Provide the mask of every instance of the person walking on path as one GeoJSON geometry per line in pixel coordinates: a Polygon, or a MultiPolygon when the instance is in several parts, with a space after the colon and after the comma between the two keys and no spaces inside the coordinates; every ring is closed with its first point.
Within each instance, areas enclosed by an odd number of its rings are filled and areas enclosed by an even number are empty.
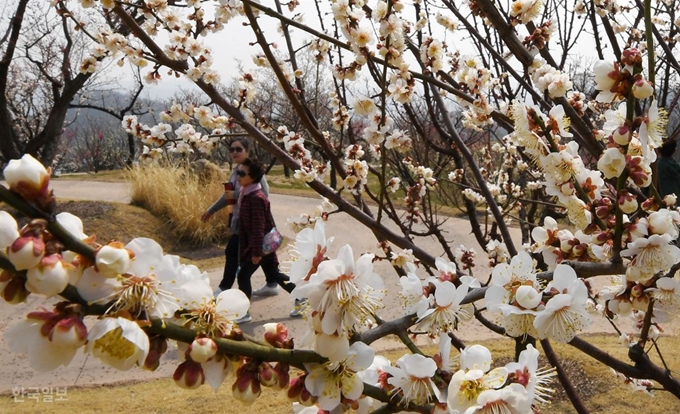
{"type": "MultiPolygon", "coordinates": [[[[234,164],[231,175],[228,182],[231,183],[234,190],[226,190],[202,216],[201,219],[204,222],[208,221],[216,212],[230,205],[234,205],[230,217],[229,238],[225,250],[225,254],[226,260],[222,279],[215,293],[217,294],[222,291],[231,288],[235,280],[238,271],[239,253],[239,238],[238,234],[239,210],[236,204],[241,190],[241,186],[238,181],[236,173],[239,165],[248,158],[250,145],[249,141],[245,138],[238,138],[233,140],[229,146],[229,153],[234,164]]],[[[278,294],[278,286],[275,281],[267,279],[266,285],[252,293],[256,296],[274,296],[278,294]]],[[[269,187],[265,177],[263,176],[260,182],[261,189],[265,196],[269,197],[269,187]]]]}
{"type": "MultiPolygon", "coordinates": [[[[276,251],[266,255],[262,253],[264,236],[276,226],[271,212],[270,203],[262,190],[260,182],[264,174],[264,169],[260,163],[251,159],[246,159],[239,166],[236,172],[241,189],[238,199],[237,205],[240,212],[239,235],[239,261],[240,268],[237,275],[239,289],[243,291],[249,299],[252,295],[251,278],[257,268],[261,266],[268,280],[273,280],[289,293],[295,288],[295,284],[289,282],[289,277],[279,270],[279,263],[276,251]]],[[[250,322],[251,318],[249,311],[245,316],[236,322],[240,323],[250,322]]]]}
{"type": "Polygon", "coordinates": [[[677,147],[677,142],[674,138],[667,141],[658,149],[661,156],[657,163],[659,193],[663,199],[667,194],[674,194],[678,197],[680,197],[680,165],[673,157],[677,147]]]}

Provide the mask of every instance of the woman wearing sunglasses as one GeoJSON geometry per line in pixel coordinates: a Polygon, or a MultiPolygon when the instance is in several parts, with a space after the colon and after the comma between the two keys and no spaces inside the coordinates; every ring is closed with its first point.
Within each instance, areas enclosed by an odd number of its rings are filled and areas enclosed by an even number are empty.
{"type": "MultiPolygon", "coordinates": [[[[226,261],[222,280],[219,285],[217,293],[231,288],[236,278],[239,265],[239,237],[238,233],[239,225],[239,209],[236,203],[238,199],[241,189],[237,175],[238,168],[242,162],[248,159],[250,144],[247,139],[238,137],[229,144],[229,153],[234,164],[232,168],[232,172],[228,182],[232,184],[233,191],[226,190],[222,196],[202,215],[201,220],[204,222],[208,221],[216,212],[232,204],[233,208],[230,219],[229,238],[225,251],[226,261]]],[[[278,294],[278,286],[275,281],[267,279],[266,285],[252,293],[257,296],[274,296],[278,294]]],[[[263,176],[259,184],[264,195],[269,197],[269,187],[265,177],[263,176]]]]}
{"type": "MultiPolygon", "coordinates": [[[[241,163],[236,171],[237,178],[241,188],[238,198],[237,205],[240,212],[239,227],[239,263],[240,267],[237,277],[239,289],[250,299],[252,294],[251,277],[260,265],[268,280],[273,280],[290,293],[295,288],[295,284],[288,282],[289,278],[279,270],[279,262],[276,252],[263,255],[263,246],[264,236],[276,226],[270,208],[270,202],[262,191],[260,182],[264,174],[264,169],[261,163],[252,159],[246,159],[241,163]]],[[[245,316],[237,320],[238,324],[251,321],[250,311],[245,316]]]]}

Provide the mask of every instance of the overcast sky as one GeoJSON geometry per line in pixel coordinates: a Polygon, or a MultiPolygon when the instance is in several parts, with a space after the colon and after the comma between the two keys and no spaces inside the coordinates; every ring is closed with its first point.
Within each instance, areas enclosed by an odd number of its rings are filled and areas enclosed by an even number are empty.
{"type": "MultiPolygon", "coordinates": [[[[254,68],[252,56],[261,53],[261,48],[257,45],[251,47],[248,43],[255,42],[255,37],[251,28],[242,24],[248,20],[244,17],[236,17],[227,25],[223,31],[198,39],[205,45],[211,48],[214,59],[213,68],[219,72],[223,84],[228,84],[232,78],[240,75],[237,67],[239,60],[245,68],[254,68]]],[[[164,80],[157,85],[147,85],[146,88],[151,98],[169,98],[180,88],[192,90],[195,86],[189,81],[183,78],[178,79],[166,75],[167,71],[160,70],[164,80]]],[[[277,42],[280,48],[284,48],[285,44],[278,30],[278,21],[264,15],[258,20],[268,40],[277,42]]],[[[317,16],[317,11],[313,1],[303,0],[294,12],[305,14],[303,22],[317,30],[321,30],[317,16]]],[[[302,40],[311,38],[311,36],[301,31],[291,27],[292,32],[295,40],[302,40]]],[[[122,78],[122,86],[127,87],[131,86],[135,83],[128,75],[122,78]]],[[[260,3],[275,10],[275,3],[270,0],[262,0],[260,3]]],[[[330,12],[330,2],[323,1],[323,9],[330,12]]],[[[286,8],[283,13],[289,17],[293,17],[286,8]]],[[[212,6],[208,3],[206,7],[206,14],[212,6]]],[[[143,74],[147,73],[149,69],[144,69],[143,74]]]]}

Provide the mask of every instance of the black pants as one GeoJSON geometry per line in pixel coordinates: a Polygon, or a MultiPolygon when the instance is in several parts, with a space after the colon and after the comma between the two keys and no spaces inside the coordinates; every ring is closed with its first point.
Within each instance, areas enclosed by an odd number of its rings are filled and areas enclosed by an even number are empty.
{"type": "MultiPolygon", "coordinates": [[[[225,249],[225,254],[226,260],[222,279],[218,286],[222,290],[231,289],[236,279],[239,267],[239,238],[237,234],[230,236],[225,249]]],[[[277,283],[275,279],[270,279],[270,275],[266,274],[266,284],[271,286],[277,283]]]]}
{"type": "Polygon", "coordinates": [[[295,288],[295,283],[288,283],[289,277],[279,270],[278,261],[275,253],[269,255],[263,256],[259,264],[254,264],[249,260],[241,264],[237,277],[239,289],[244,292],[250,300],[252,293],[251,278],[257,268],[261,266],[265,274],[267,281],[273,280],[289,293],[295,288]]]}

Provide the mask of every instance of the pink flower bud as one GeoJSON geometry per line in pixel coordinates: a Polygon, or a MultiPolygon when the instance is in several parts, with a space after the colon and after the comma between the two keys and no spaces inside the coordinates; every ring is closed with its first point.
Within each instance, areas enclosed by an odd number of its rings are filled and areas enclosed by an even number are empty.
{"type": "Polygon", "coordinates": [[[60,293],[67,287],[69,280],[69,274],[66,268],[73,268],[73,266],[62,261],[60,254],[52,254],[54,255],[45,256],[37,266],[28,269],[27,274],[27,280],[26,287],[30,292],[35,293],[42,294],[48,297],[54,296],[60,293]]]}
{"type": "Polygon", "coordinates": [[[189,389],[194,389],[200,387],[205,381],[205,375],[200,364],[190,359],[188,359],[179,365],[173,375],[173,379],[180,388],[189,389]]]}
{"type": "Polygon", "coordinates": [[[204,337],[200,337],[195,339],[190,346],[188,352],[191,358],[195,361],[199,363],[203,363],[207,361],[214,356],[217,352],[217,346],[215,342],[210,338],[204,337]]]}
{"type": "Polygon", "coordinates": [[[631,292],[630,295],[632,298],[636,298],[641,296],[644,292],[644,291],[643,287],[639,284],[637,284],[631,288],[631,292]]]}
{"type": "Polygon", "coordinates": [[[160,359],[163,354],[167,351],[167,338],[161,335],[155,334],[157,335],[149,335],[149,352],[142,368],[151,371],[155,371],[159,367],[160,363],[160,359]]]}
{"type": "Polygon", "coordinates": [[[627,125],[623,125],[615,130],[612,135],[613,140],[619,145],[624,146],[629,144],[631,133],[630,129],[627,125]]]}
{"type": "Polygon", "coordinates": [[[572,254],[576,257],[580,257],[587,252],[587,245],[581,243],[576,245],[575,245],[572,251],[572,254]]]}
{"type": "Polygon", "coordinates": [[[9,259],[17,270],[25,270],[37,266],[41,261],[45,252],[45,245],[42,239],[28,235],[17,238],[9,248],[7,254],[9,259]]]}
{"type": "Polygon", "coordinates": [[[285,389],[288,385],[290,380],[289,369],[289,364],[282,362],[277,362],[275,366],[274,365],[274,370],[278,377],[278,382],[273,385],[273,389],[277,390],[281,390],[285,389]]]}
{"type": "Polygon", "coordinates": [[[41,163],[30,155],[26,154],[19,160],[10,160],[4,171],[4,176],[11,190],[19,194],[26,199],[30,200],[48,195],[49,177],[49,172],[41,163]]]}
{"type": "Polygon", "coordinates": [[[635,48],[628,48],[623,51],[621,61],[624,65],[628,66],[629,65],[633,66],[637,65],[641,65],[642,61],[642,55],[639,49],[635,48]]]}
{"type": "Polygon", "coordinates": [[[61,319],[55,324],[53,329],[49,333],[48,337],[55,346],[66,348],[77,348],[84,345],[87,339],[87,329],[81,317],[77,315],[70,315],[61,319]]]}
{"type": "Polygon", "coordinates": [[[571,240],[563,239],[564,240],[560,240],[560,249],[562,252],[569,253],[572,249],[573,247],[571,243],[571,240]]]}
{"type": "Polygon", "coordinates": [[[53,311],[36,311],[28,313],[27,318],[31,324],[35,323],[40,325],[39,330],[40,334],[49,340],[54,347],[65,349],[75,349],[84,345],[87,340],[87,329],[82,318],[82,308],[80,305],[67,302],[61,302],[56,304],[53,311]]]}
{"type": "Polygon", "coordinates": [[[309,406],[313,405],[315,399],[307,389],[305,383],[306,374],[297,377],[290,380],[290,383],[287,395],[289,399],[294,402],[298,402],[304,406],[309,406]]]}
{"type": "Polygon", "coordinates": [[[609,215],[611,211],[611,207],[609,206],[597,206],[595,210],[597,216],[601,219],[606,219],[609,215]]]}
{"type": "Polygon", "coordinates": [[[96,258],[95,265],[99,273],[108,277],[116,277],[120,274],[127,272],[131,264],[131,260],[134,256],[121,242],[113,242],[106,246],[102,246],[96,253],[96,258]]]}
{"type": "Polygon", "coordinates": [[[648,98],[653,95],[654,89],[652,83],[646,80],[642,79],[638,79],[632,86],[632,92],[636,99],[644,99],[648,98]]]}
{"type": "Polygon", "coordinates": [[[268,387],[272,387],[276,385],[279,381],[278,374],[268,362],[264,361],[258,365],[258,379],[261,385],[268,387]]]}
{"type": "Polygon", "coordinates": [[[252,404],[261,394],[261,386],[256,373],[254,376],[251,371],[239,376],[237,371],[237,378],[232,387],[232,393],[235,398],[245,404],[248,405],[252,404]]]}
{"type": "Polygon", "coordinates": [[[626,214],[631,214],[638,209],[638,203],[635,196],[630,194],[626,192],[625,194],[618,198],[618,202],[620,209],[626,214]]]}
{"type": "Polygon", "coordinates": [[[646,295],[641,295],[641,296],[634,298],[631,302],[632,307],[633,309],[645,312],[648,310],[649,301],[649,297],[646,295]]]}
{"type": "Polygon", "coordinates": [[[265,331],[264,338],[268,343],[277,348],[281,348],[292,349],[292,344],[288,337],[288,331],[284,324],[277,323],[268,323],[264,325],[265,331]]]}
{"type": "Polygon", "coordinates": [[[25,287],[25,279],[19,275],[13,274],[12,278],[7,282],[5,283],[1,293],[2,298],[7,302],[11,304],[17,304],[25,301],[30,294],[30,293],[25,287]]]}
{"type": "Polygon", "coordinates": [[[674,194],[667,194],[663,199],[664,204],[669,208],[675,206],[675,205],[677,201],[677,196],[674,194]]]}
{"type": "Polygon", "coordinates": [[[648,198],[648,199],[642,202],[641,207],[643,211],[648,212],[657,211],[659,207],[656,203],[654,198],[648,198]]]}

